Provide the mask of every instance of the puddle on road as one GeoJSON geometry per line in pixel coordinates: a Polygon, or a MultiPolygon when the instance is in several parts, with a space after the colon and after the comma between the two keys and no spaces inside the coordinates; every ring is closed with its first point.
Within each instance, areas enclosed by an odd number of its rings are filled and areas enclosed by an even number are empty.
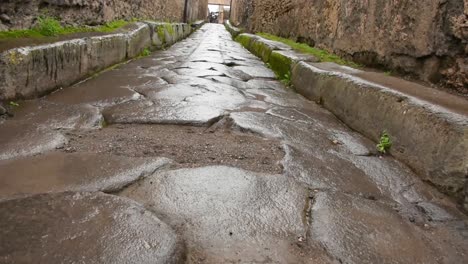
{"type": "Polygon", "coordinates": [[[284,156],[284,152],[279,141],[266,139],[253,135],[230,131],[221,127],[214,129],[199,127],[168,125],[133,125],[113,125],[101,130],[87,131],[74,131],[67,134],[70,139],[68,145],[63,148],[63,152],[80,152],[105,153],[135,157],[165,157],[174,160],[177,168],[190,168],[213,165],[221,165],[232,166],[255,172],[261,172],[273,174],[279,174],[284,171],[280,162],[284,156]]]}

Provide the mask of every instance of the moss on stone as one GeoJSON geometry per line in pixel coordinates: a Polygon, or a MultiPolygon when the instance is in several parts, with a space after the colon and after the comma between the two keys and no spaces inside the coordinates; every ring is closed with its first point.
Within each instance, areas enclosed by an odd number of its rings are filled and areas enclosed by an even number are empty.
{"type": "Polygon", "coordinates": [[[169,35],[174,36],[175,36],[175,32],[172,24],[167,24],[169,23],[165,24],[164,25],[164,26],[169,35]]]}
{"type": "Polygon", "coordinates": [[[165,31],[163,26],[157,26],[157,32],[159,40],[162,42],[163,45],[166,41],[165,40],[165,31]]]}
{"type": "Polygon", "coordinates": [[[292,62],[291,59],[279,53],[273,52],[270,57],[269,62],[271,69],[275,72],[279,79],[284,79],[286,75],[290,75],[291,71],[292,62]]]}
{"type": "Polygon", "coordinates": [[[247,49],[249,49],[250,45],[250,44],[252,37],[248,35],[244,35],[242,34],[237,37],[236,36],[236,41],[240,43],[247,49]]]}
{"type": "Polygon", "coordinates": [[[251,42],[251,46],[250,50],[257,56],[261,58],[264,62],[269,62],[270,56],[272,52],[272,49],[267,45],[266,44],[259,41],[255,41],[255,40],[251,42]]]}

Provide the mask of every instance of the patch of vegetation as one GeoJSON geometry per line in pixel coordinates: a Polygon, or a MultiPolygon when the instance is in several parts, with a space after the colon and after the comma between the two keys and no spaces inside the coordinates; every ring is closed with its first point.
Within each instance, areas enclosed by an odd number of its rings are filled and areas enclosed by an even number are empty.
{"type": "Polygon", "coordinates": [[[38,18],[38,24],[34,28],[30,29],[22,30],[0,31],[0,39],[23,38],[53,37],[63,35],[75,33],[90,32],[111,32],[116,30],[130,23],[129,21],[121,20],[112,21],[100,26],[92,27],[87,26],[73,27],[63,27],[60,22],[56,18],[43,16],[38,18]]]}
{"type": "Polygon", "coordinates": [[[251,37],[246,35],[241,35],[237,36],[235,40],[240,43],[246,48],[249,49],[250,44],[251,40],[251,37]]]}
{"type": "Polygon", "coordinates": [[[291,72],[287,72],[289,73],[284,74],[283,78],[279,78],[280,80],[285,86],[290,87],[292,84],[291,76],[291,72]]]}
{"type": "Polygon", "coordinates": [[[251,44],[251,48],[256,55],[260,57],[263,61],[269,61],[270,57],[272,51],[271,50],[268,46],[261,42],[257,41],[253,41],[251,44]]]}
{"type": "Polygon", "coordinates": [[[390,149],[392,145],[392,142],[389,135],[386,131],[384,131],[381,136],[379,143],[377,145],[377,149],[380,153],[384,154],[388,152],[390,149]]]}
{"type": "Polygon", "coordinates": [[[164,44],[166,42],[165,39],[165,32],[164,27],[160,26],[158,26],[157,31],[158,37],[160,41],[164,44]]]}
{"type": "Polygon", "coordinates": [[[151,52],[149,48],[146,48],[141,52],[140,57],[145,57],[151,55],[151,52]]]}
{"type": "Polygon", "coordinates": [[[10,106],[15,107],[19,107],[20,106],[17,102],[11,101],[9,103],[10,106]]]}
{"type": "Polygon", "coordinates": [[[175,32],[173,26],[169,23],[167,23],[164,25],[166,30],[169,34],[169,35],[174,36],[175,34],[175,32]]]}
{"type": "Polygon", "coordinates": [[[315,48],[303,43],[299,43],[294,41],[290,39],[283,38],[273,35],[266,33],[257,33],[257,35],[267,39],[280,42],[290,46],[292,48],[297,51],[313,55],[319,59],[323,62],[333,62],[339,64],[357,68],[362,67],[358,64],[350,61],[345,60],[338,56],[321,49],[315,48]]]}
{"type": "Polygon", "coordinates": [[[35,29],[36,30],[42,35],[45,36],[56,36],[60,34],[64,29],[61,25],[59,21],[51,17],[39,17],[38,20],[38,24],[35,29]]]}
{"type": "Polygon", "coordinates": [[[269,62],[271,66],[271,69],[275,72],[278,77],[278,79],[282,79],[286,75],[291,75],[291,66],[292,62],[291,59],[279,53],[275,52],[272,52],[269,58],[269,62]]]}

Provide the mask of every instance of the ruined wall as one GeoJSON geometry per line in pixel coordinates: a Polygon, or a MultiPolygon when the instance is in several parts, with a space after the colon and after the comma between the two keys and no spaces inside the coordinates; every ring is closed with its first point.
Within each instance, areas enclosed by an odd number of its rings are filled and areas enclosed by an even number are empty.
{"type": "Polygon", "coordinates": [[[468,93],[468,0],[420,0],[416,1],[404,0],[246,0],[234,0],[232,20],[237,25],[241,25],[254,32],[267,32],[285,37],[289,37],[308,44],[329,50],[358,62],[372,66],[380,66],[406,73],[414,74],[424,80],[432,82],[443,81],[456,88],[463,93],[468,93]]]}
{"type": "MultiPolygon", "coordinates": [[[[39,15],[44,14],[59,18],[65,24],[83,24],[92,25],[101,24],[105,22],[120,19],[143,18],[162,21],[182,22],[184,18],[184,10],[185,0],[32,0],[28,1],[24,0],[1,0],[0,7],[0,30],[26,28],[30,28],[35,22],[39,15]]],[[[207,10],[207,0],[188,0],[188,22],[206,18],[207,10]]]]}

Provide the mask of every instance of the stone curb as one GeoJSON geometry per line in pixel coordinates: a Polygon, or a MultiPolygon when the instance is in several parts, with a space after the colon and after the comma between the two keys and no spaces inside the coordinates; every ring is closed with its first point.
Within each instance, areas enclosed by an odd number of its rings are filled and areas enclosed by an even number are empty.
{"type": "Polygon", "coordinates": [[[252,34],[241,34],[235,39],[247,49],[260,58],[272,68],[281,79],[288,73],[296,92],[323,105],[349,126],[378,143],[382,131],[388,131],[393,143],[390,153],[411,167],[424,180],[435,186],[441,191],[458,200],[468,211],[468,105],[464,99],[414,83],[377,73],[371,73],[331,63],[318,63],[316,58],[296,52],[280,43],[268,40],[252,34]]]}
{"type": "Polygon", "coordinates": [[[169,46],[186,37],[193,31],[201,27],[203,23],[197,24],[193,29],[187,24],[177,23],[173,24],[149,22],[137,22],[131,25],[133,29],[126,32],[64,41],[44,45],[16,48],[0,53],[0,101],[6,100],[29,99],[39,97],[61,87],[68,86],[106,68],[121,62],[138,57],[147,48],[154,50],[169,46]],[[160,38],[157,36],[165,36],[160,38]]]}
{"type": "Polygon", "coordinates": [[[231,24],[229,20],[226,20],[224,24],[228,32],[232,35],[233,39],[234,39],[240,34],[244,33],[244,29],[239,28],[235,27],[231,24]]]}
{"type": "Polygon", "coordinates": [[[315,62],[319,61],[317,58],[311,55],[300,53],[292,49],[287,45],[279,42],[268,40],[259,36],[246,33],[236,36],[236,41],[241,43],[244,47],[254,54],[262,59],[277,75],[280,79],[284,79],[287,74],[290,79],[293,66],[300,61],[315,62]]]}

